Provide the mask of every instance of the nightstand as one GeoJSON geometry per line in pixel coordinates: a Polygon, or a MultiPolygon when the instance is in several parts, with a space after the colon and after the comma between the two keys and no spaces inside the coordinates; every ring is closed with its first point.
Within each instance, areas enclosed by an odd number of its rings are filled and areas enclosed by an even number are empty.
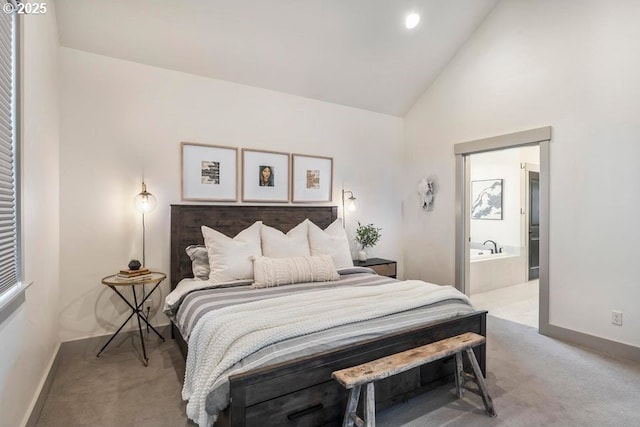
{"type": "Polygon", "coordinates": [[[379,258],[370,258],[365,261],[361,261],[355,260],[353,262],[354,266],[361,267],[367,267],[373,269],[378,275],[391,277],[392,278],[396,278],[397,272],[397,262],[395,261],[379,258]]]}
{"type": "Polygon", "coordinates": [[[147,367],[148,363],[148,358],[146,354],[145,342],[143,337],[141,320],[163,341],[165,341],[163,336],[150,324],[142,312],[142,307],[145,302],[159,286],[162,281],[166,279],[166,274],[157,272],[151,272],[150,275],[140,279],[135,279],[119,280],[117,275],[108,276],[102,279],[102,284],[111,288],[131,309],[131,313],[127,318],[101,349],[98,353],[96,357],[100,355],[134,315],[137,315],[137,319],[138,323],[144,358],[143,362],[147,367]],[[135,286],[154,285],[150,292],[139,302],[137,296],[135,286]],[[124,296],[117,288],[124,288],[129,287],[133,295],[133,304],[128,300],[124,296]]]}

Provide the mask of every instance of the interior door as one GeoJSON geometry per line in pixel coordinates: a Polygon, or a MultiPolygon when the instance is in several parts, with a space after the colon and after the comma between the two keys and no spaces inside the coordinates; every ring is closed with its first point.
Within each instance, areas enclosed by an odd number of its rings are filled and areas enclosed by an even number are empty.
{"type": "Polygon", "coordinates": [[[529,199],[529,209],[528,252],[529,256],[528,263],[528,280],[539,279],[539,245],[540,211],[539,182],[539,172],[530,171],[528,175],[529,199]]]}

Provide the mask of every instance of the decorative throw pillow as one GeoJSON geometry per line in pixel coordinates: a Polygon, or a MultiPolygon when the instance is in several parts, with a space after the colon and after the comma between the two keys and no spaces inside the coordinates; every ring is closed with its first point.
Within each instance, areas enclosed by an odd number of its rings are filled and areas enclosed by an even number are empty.
{"type": "Polygon", "coordinates": [[[206,246],[202,245],[191,245],[186,248],[186,252],[190,258],[192,262],[192,269],[194,278],[197,278],[203,280],[208,280],[210,273],[210,266],[208,254],[206,246]]]}
{"type": "Polygon", "coordinates": [[[202,231],[209,258],[210,270],[209,280],[214,283],[224,282],[233,280],[248,279],[253,279],[253,267],[252,260],[254,257],[261,256],[261,250],[260,229],[262,225],[261,221],[254,222],[254,224],[242,231],[232,239],[221,233],[206,226],[202,226],[202,231]]]}
{"type": "Polygon", "coordinates": [[[307,256],[311,255],[309,246],[308,233],[308,220],[305,220],[290,230],[286,235],[280,231],[272,227],[267,226],[263,224],[261,228],[261,233],[262,255],[266,257],[277,258],[282,258],[298,256],[307,256]]]}
{"type": "Polygon", "coordinates": [[[297,283],[312,282],[320,282],[338,280],[340,275],[337,272],[331,256],[327,255],[321,255],[319,256],[308,256],[285,258],[279,258],[257,257],[254,261],[254,277],[255,281],[252,288],[264,288],[297,283]]]}
{"type": "Polygon", "coordinates": [[[347,235],[341,223],[340,219],[337,219],[323,231],[309,220],[308,227],[309,233],[308,233],[311,255],[328,255],[332,256],[335,265],[338,269],[342,268],[353,267],[353,263],[347,235]]]}

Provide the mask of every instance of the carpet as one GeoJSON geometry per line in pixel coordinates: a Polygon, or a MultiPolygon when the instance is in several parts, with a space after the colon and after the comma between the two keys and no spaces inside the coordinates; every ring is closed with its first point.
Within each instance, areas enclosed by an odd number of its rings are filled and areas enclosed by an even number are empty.
{"type": "MultiPolygon", "coordinates": [[[[379,412],[376,419],[378,427],[436,427],[490,427],[497,426],[520,427],[544,426],[571,427],[640,427],[640,364],[612,358],[540,335],[531,327],[488,316],[487,362],[488,369],[487,384],[499,417],[491,418],[486,415],[480,396],[467,392],[461,400],[455,397],[453,384],[444,386],[379,412]]],[[[43,427],[104,426],[142,426],[159,427],[194,426],[185,416],[185,405],[180,396],[181,384],[184,373],[184,362],[175,343],[169,339],[164,344],[152,338],[148,339],[149,367],[144,367],[141,362],[136,338],[129,338],[115,342],[99,359],[95,357],[96,348],[63,356],[37,425],[43,427]]]]}
{"type": "Polygon", "coordinates": [[[377,426],[403,426],[480,427],[501,426],[518,427],[547,426],[570,427],[640,427],[640,365],[629,361],[613,359],[597,353],[540,335],[534,328],[494,317],[488,316],[487,384],[499,417],[491,418],[486,415],[480,396],[467,392],[461,400],[455,398],[453,385],[444,386],[381,412],[377,416],[377,426]]]}

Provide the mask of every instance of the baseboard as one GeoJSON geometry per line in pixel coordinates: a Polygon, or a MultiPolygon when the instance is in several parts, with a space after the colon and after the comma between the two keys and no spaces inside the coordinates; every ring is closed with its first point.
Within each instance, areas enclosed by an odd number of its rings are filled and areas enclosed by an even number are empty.
{"type": "MultiPolygon", "coordinates": [[[[37,397],[35,397],[30,410],[29,415],[23,425],[25,427],[35,427],[38,420],[51,387],[52,383],[61,360],[68,356],[87,353],[95,355],[112,334],[99,336],[86,338],[59,343],[57,347],[50,363],[47,375],[42,380],[37,397]]],[[[132,330],[122,331],[118,334],[117,341],[129,339],[133,335],[138,336],[139,332],[137,328],[132,330]]],[[[160,326],[154,326],[167,340],[170,335],[170,325],[162,325],[160,326]]],[[[117,345],[115,339],[113,345],[117,345]]]]}
{"type": "MultiPolygon", "coordinates": [[[[108,340],[112,335],[112,333],[93,337],[83,338],[71,341],[62,342],[60,351],[63,358],[72,355],[70,356],[81,354],[97,354],[100,349],[108,340]]],[[[120,343],[132,337],[139,339],[138,335],[140,331],[136,328],[129,330],[124,330],[119,333],[116,338],[105,351],[106,352],[112,346],[116,346],[120,343]]],[[[171,334],[170,324],[163,325],[155,326],[154,327],[166,340],[171,334]]]]}
{"type": "Polygon", "coordinates": [[[547,336],[591,349],[612,357],[629,360],[636,362],[640,362],[640,347],[636,347],[622,343],[583,333],[552,325],[545,325],[539,329],[540,333],[547,336]]]}
{"type": "Polygon", "coordinates": [[[57,370],[59,365],[61,343],[58,343],[55,350],[49,365],[47,374],[42,378],[37,396],[34,399],[28,412],[28,416],[26,420],[23,424],[26,427],[35,427],[47,397],[57,370]]]}

